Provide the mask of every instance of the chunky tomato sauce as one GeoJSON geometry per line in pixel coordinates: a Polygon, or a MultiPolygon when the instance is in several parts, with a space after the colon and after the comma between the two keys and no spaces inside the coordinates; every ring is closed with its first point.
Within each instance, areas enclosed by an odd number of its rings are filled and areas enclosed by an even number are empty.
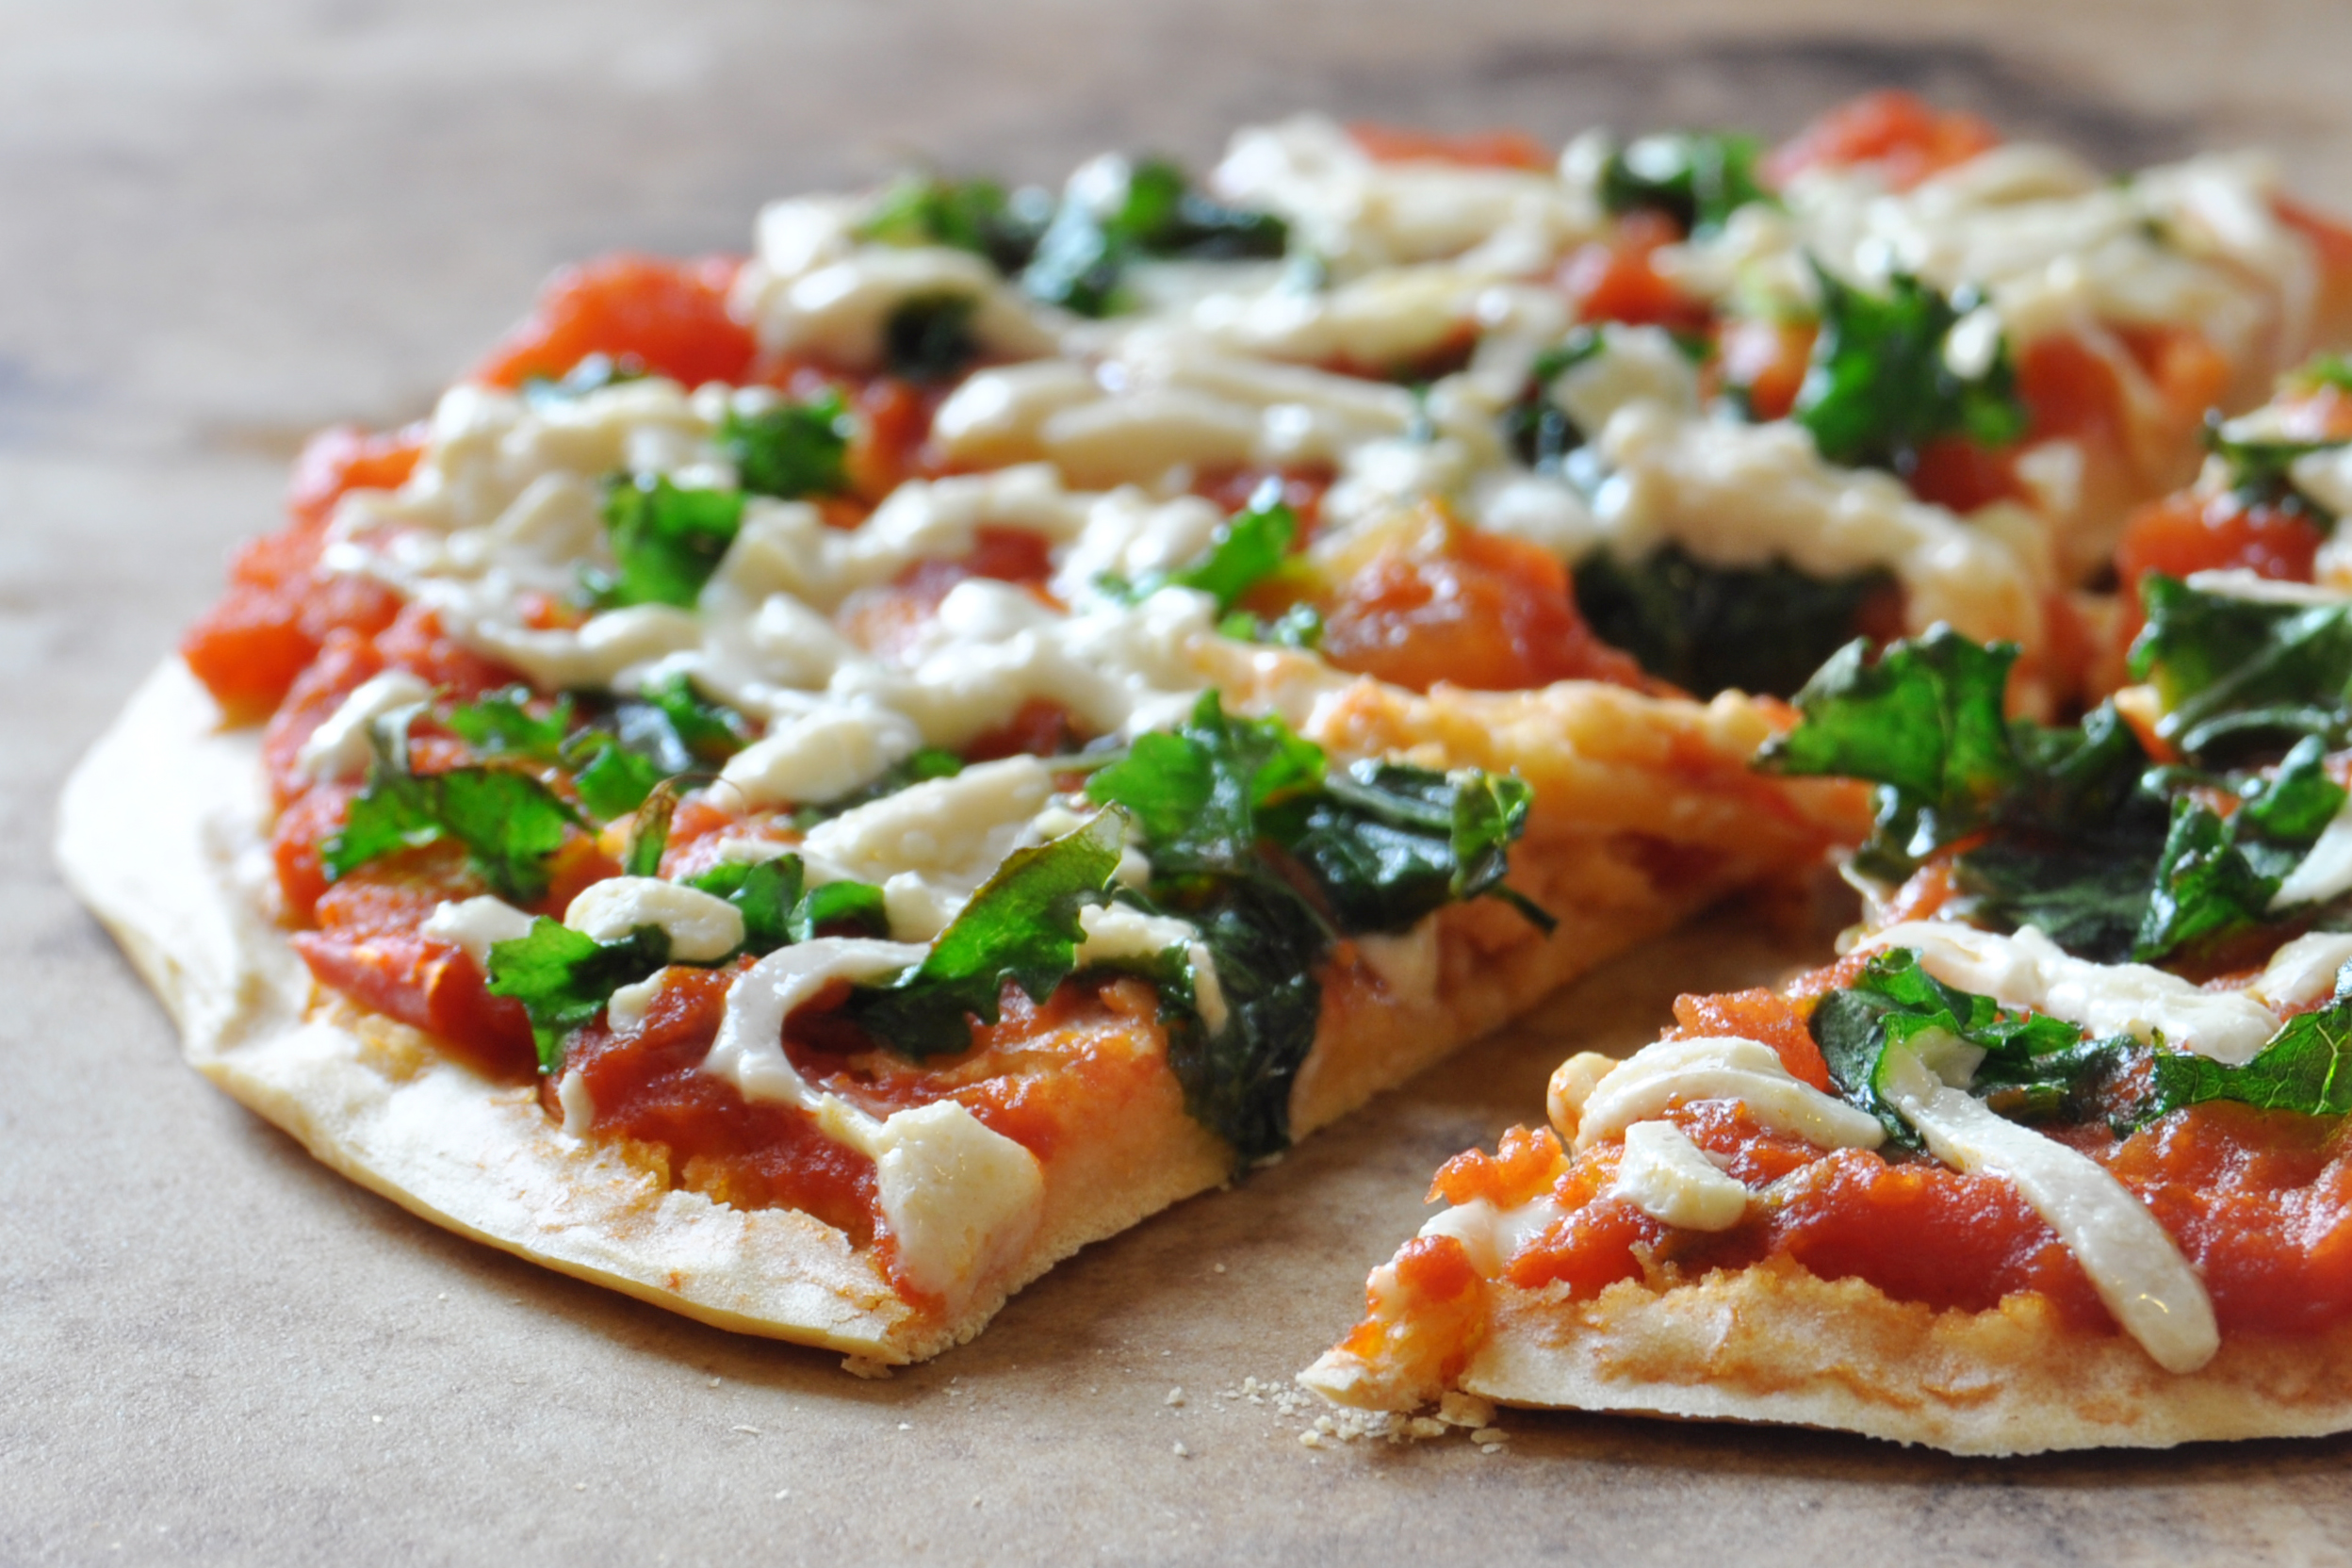
{"type": "MultiPolygon", "coordinates": [[[[2018,1291],[2037,1292],[2075,1327],[2111,1330],[2113,1323],[2074,1255],[2006,1180],[1966,1174],[1895,1149],[1827,1151],[1763,1130],[1733,1101],[1682,1106],[1667,1118],[1748,1186],[1772,1188],[1739,1227],[1716,1233],[1678,1231],[1606,1194],[1622,1150],[1611,1142],[1571,1157],[1549,1129],[1511,1129],[1492,1155],[1472,1150],[1441,1169],[1429,1194],[1458,1204],[1482,1198],[1508,1209],[1544,1196],[1569,1212],[1505,1262],[1504,1278],[1524,1288],[1563,1283],[1579,1298],[1624,1279],[1673,1281],[1782,1257],[1826,1280],[1863,1279],[1894,1299],[1980,1312],[2018,1291]]],[[[2124,1138],[2093,1122],[2053,1134],[2102,1164],[2148,1205],[2203,1279],[2225,1333],[2317,1333],[2352,1319],[2352,1137],[2346,1120],[2212,1102],[2177,1112],[2124,1138]]],[[[1847,980],[1858,958],[1807,977],[1795,999],[1765,990],[1677,1000],[1680,1034],[1737,1034],[1773,1046],[1795,1075],[1825,1087],[1827,1078],[1804,1021],[1809,999],[1847,980]]]]}

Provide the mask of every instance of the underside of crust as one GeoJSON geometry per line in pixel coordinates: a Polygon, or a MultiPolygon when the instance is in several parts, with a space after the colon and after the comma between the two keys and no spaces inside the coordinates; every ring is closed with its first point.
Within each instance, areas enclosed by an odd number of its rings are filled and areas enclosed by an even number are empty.
{"type": "MultiPolygon", "coordinates": [[[[1897,1301],[1863,1280],[1824,1281],[1784,1259],[1661,1290],[1638,1281],[1622,1282],[1583,1301],[1569,1300],[1566,1287],[1489,1286],[1488,1331],[1457,1380],[1461,1389],[1508,1405],[1823,1428],[1968,1455],[2001,1456],[2099,1447],[2167,1447],[2187,1442],[2321,1435],[2352,1429],[2352,1325],[2307,1338],[2227,1337],[2215,1360],[2193,1375],[2164,1373],[2130,1337],[2070,1328],[2043,1297],[2024,1293],[1976,1314],[1897,1301]]],[[[1316,1385],[1345,1396],[1349,1370],[1344,1351],[1318,1363],[1316,1385]]]]}
{"type": "MultiPolygon", "coordinates": [[[[71,782],[60,810],[59,858],[75,890],[114,933],[179,1023],[190,1063],[342,1173],[446,1228],[718,1326],[829,1348],[874,1363],[920,1360],[973,1335],[1007,1297],[1060,1259],[1230,1175],[1230,1154],[1168,1096],[1121,1122],[1116,1138],[1070,1141],[1049,1164],[1044,1214],[1029,1249],[949,1313],[917,1311],[841,1233],[793,1209],[739,1210],[669,1184],[618,1151],[563,1134],[527,1086],[497,1084],[318,989],[267,913],[273,897],[255,734],[220,730],[218,710],[175,660],[155,672],[71,782]]],[[[1612,690],[1424,698],[1363,682],[1327,710],[1323,727],[1387,749],[1423,748],[1486,766],[1521,766],[1536,782],[1540,806],[1517,883],[1561,917],[1557,937],[1534,941],[1518,915],[1493,902],[1450,908],[1440,918],[1434,990],[1331,1017],[1294,1094],[1294,1127],[1310,1132],[1531,1004],[1548,990],[1741,885],[1809,865],[1832,829],[1793,808],[1758,822],[1753,803],[1693,792],[1682,860],[1661,880],[1657,844],[1634,825],[1671,817],[1657,782],[1666,754],[1707,757],[1730,772],[1770,722],[1731,706],[1660,703],[1612,690]],[[1743,841],[1732,818],[1753,819],[1743,841]]]]}

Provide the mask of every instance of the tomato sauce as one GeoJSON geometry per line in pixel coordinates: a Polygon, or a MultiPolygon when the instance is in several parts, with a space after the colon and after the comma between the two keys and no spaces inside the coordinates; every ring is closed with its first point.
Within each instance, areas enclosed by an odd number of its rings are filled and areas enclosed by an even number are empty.
{"type": "Polygon", "coordinates": [[[1341,582],[1323,609],[1322,656],[1334,666],[1423,692],[1441,681],[1479,690],[1522,690],[1563,679],[1593,679],[1640,688],[1648,682],[1634,659],[1598,640],[1575,606],[1566,568],[1547,551],[1523,541],[1475,531],[1448,522],[1424,539],[1384,549],[1341,582]]]}
{"type": "Polygon", "coordinates": [[[1807,170],[1871,165],[1879,170],[1889,189],[1902,191],[1999,145],[2001,139],[1986,122],[1969,113],[1938,110],[1914,93],[1899,90],[1875,90],[1833,109],[1768,155],[1759,170],[1767,183],[1779,188],[1807,170]]]}
{"type": "Polygon", "coordinates": [[[511,390],[532,379],[562,379],[592,354],[602,354],[674,379],[690,387],[712,381],[741,383],[751,367],[757,346],[752,332],[729,314],[727,298],[742,261],[729,255],[678,261],[620,253],[560,270],[545,285],[531,315],[508,334],[474,370],[470,379],[511,390]]]}
{"type": "Polygon", "coordinates": [[[1511,129],[1446,133],[1364,122],[1351,122],[1347,127],[1349,139],[1375,162],[1439,162],[1462,167],[1546,171],[1556,161],[1548,149],[1527,134],[1511,129]]]}
{"type": "Polygon", "coordinates": [[[1656,266],[1656,253],[1684,237],[1674,220],[1657,212],[1635,211],[1621,218],[1607,237],[1580,245],[1560,263],[1554,281],[1572,302],[1580,320],[1656,325],[1691,333],[1706,331],[1713,316],[1709,304],[1684,293],[1656,266]]]}

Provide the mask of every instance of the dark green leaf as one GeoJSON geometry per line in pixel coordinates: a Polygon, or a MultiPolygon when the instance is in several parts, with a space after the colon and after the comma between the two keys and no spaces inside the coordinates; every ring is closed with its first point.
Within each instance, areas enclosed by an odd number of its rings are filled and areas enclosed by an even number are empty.
{"type": "Polygon", "coordinates": [[[1611,154],[1602,169],[1598,191],[1604,208],[1612,213],[1644,210],[1664,212],[1688,235],[1715,233],[1740,205],[1770,199],[1754,174],[1760,146],[1752,136],[1718,133],[1685,132],[1646,136],[1611,154]]]}
{"type": "Polygon", "coordinates": [[[1856,616],[1867,602],[1893,583],[1889,573],[1870,571],[1826,580],[1816,579],[1777,559],[1764,567],[1730,568],[1707,565],[1671,544],[1628,566],[1604,548],[1588,555],[1575,566],[1574,588],[1579,610],[1601,640],[1633,655],[1647,671],[1705,698],[1732,687],[1785,697],[1794,693],[1854,634],[1856,616]]]}
{"type": "Polygon", "coordinates": [[[1105,586],[1129,600],[1139,600],[1165,587],[1184,587],[1204,593],[1216,599],[1220,612],[1230,610],[1235,600],[1281,568],[1298,534],[1298,520],[1292,509],[1277,498],[1254,504],[1226,520],[1200,558],[1174,571],[1153,574],[1128,585],[1114,578],[1104,579],[1105,586]]]}
{"type": "Polygon", "coordinates": [[[1557,471],[1565,456],[1585,445],[1587,436],[1550,394],[1554,384],[1570,369],[1600,354],[1605,345],[1603,329],[1578,325],[1562,341],[1538,354],[1521,396],[1504,410],[1501,418],[1504,439],[1522,463],[1542,472],[1557,471]]]}
{"type": "Polygon", "coordinates": [[[602,943],[554,920],[541,916],[525,937],[493,944],[489,951],[489,992],[520,1000],[530,1019],[543,1073],[555,1073],[562,1069],[565,1038],[598,1016],[616,988],[646,979],[666,965],[670,939],[659,926],[636,926],[625,939],[602,943]]]}
{"type": "Polygon", "coordinates": [[[1200,1123],[1226,1140],[1243,1163],[1264,1158],[1288,1147],[1290,1095],[1298,1070],[1314,1045],[1320,1008],[1319,965],[1329,949],[1329,933],[1315,910],[1280,880],[1269,877],[1217,878],[1194,888],[1195,901],[1178,905],[1175,911],[1196,923],[1213,958],[1228,1016],[1224,1028],[1211,1034],[1193,1012],[1169,1018],[1168,1063],[1184,1090],[1187,1110],[1200,1123]]]}
{"type": "Polygon", "coordinates": [[[1923,445],[1940,436],[1961,434],[1988,449],[2013,444],[2026,433],[2027,414],[2016,392],[2014,372],[2004,346],[1981,376],[1963,379],[1946,362],[1947,339],[1971,302],[1948,300],[1910,276],[1895,275],[1887,296],[1870,295],[1816,268],[1823,301],[1821,327],[1791,416],[1812,433],[1822,455],[1833,463],[1883,467],[1908,476],[1923,445]]]}
{"type": "Polygon", "coordinates": [[[2295,485],[2291,471],[2295,462],[2311,454],[2345,446],[2344,439],[2280,439],[2230,437],[2218,409],[2209,413],[2203,434],[2208,449],[2222,459],[2231,492],[2244,504],[2303,514],[2324,528],[2336,522],[2333,511],[2295,485]]]}
{"type": "Polygon", "coordinates": [[[664,780],[637,809],[630,827],[623,867],[625,875],[658,877],[678,800],[675,784],[664,780]]]}
{"type": "Polygon", "coordinates": [[[909,297],[895,306],[885,322],[883,335],[885,362],[892,374],[906,380],[926,383],[949,382],[958,378],[978,355],[981,347],[972,325],[977,303],[969,294],[938,293],[909,297]]]}
{"type": "Polygon", "coordinates": [[[741,486],[747,493],[791,499],[808,496],[839,494],[846,489],[845,456],[848,442],[855,433],[855,424],[839,392],[831,392],[806,403],[783,403],[746,415],[730,408],[723,418],[716,442],[721,451],[736,466],[741,486]]]}
{"type": "Polygon", "coordinates": [[[643,805],[664,776],[658,765],[600,730],[588,730],[577,735],[565,745],[566,764],[577,769],[574,782],[584,807],[597,819],[608,822],[630,814],[643,805]]]}
{"type": "Polygon", "coordinates": [[[797,856],[786,855],[755,863],[724,861],[686,880],[686,885],[729,901],[743,913],[746,926],[743,951],[757,956],[824,934],[841,934],[845,928],[869,937],[888,935],[888,919],[881,889],[870,884],[847,880],[806,888],[804,864],[797,856]]]}
{"type": "Polygon", "coordinates": [[[1155,868],[1168,872],[1234,871],[1255,863],[1258,811],[1284,798],[1322,784],[1326,760],[1320,747],[1297,736],[1278,718],[1253,721],[1227,716],[1215,691],[1203,694],[1185,727],[1174,732],[1152,732],[1137,738],[1125,760],[1095,774],[1087,782],[1087,795],[1098,803],[1120,805],[1133,813],[1150,845],[1155,868]]]}
{"type": "Polygon", "coordinates": [[[1313,606],[1302,601],[1270,621],[1237,610],[1220,619],[1217,629],[1219,634],[1233,640],[1309,650],[1318,648],[1324,630],[1323,617],[1313,606]]]}
{"type": "Polygon", "coordinates": [[[2059,1019],[2004,1010],[1992,999],[1950,987],[1926,972],[1914,950],[1894,948],[1872,956],[1848,988],[1824,996],[1816,1006],[1809,1026],[1835,1084],[1850,1102],[1876,1116],[1899,1142],[1917,1148],[1918,1137],[1880,1088],[1887,1052],[1936,1035],[1950,1036],[1984,1053],[1970,1086],[1997,1111],[2023,1119],[2081,1119],[2090,1083],[2115,1064],[2129,1040],[2084,1041],[2079,1029],[2059,1019]]]}
{"type": "Polygon", "coordinates": [[[608,490],[604,514],[618,572],[598,577],[591,585],[600,602],[614,605],[658,603],[691,609],[739,531],[743,504],[743,492],[679,489],[664,475],[617,479],[608,490]]]}
{"type": "Polygon", "coordinates": [[[1030,260],[1051,209],[1051,199],[1040,192],[1022,192],[1009,197],[1000,185],[985,179],[959,180],[918,176],[900,179],[884,191],[857,233],[863,239],[906,247],[943,245],[983,255],[1008,276],[1019,271],[1030,260]]]}
{"type": "Polygon", "coordinates": [[[2352,605],[2308,605],[2253,600],[2207,592],[2152,572],[2140,580],[2148,621],[2131,650],[2131,674],[2155,685],[2164,711],[2157,732],[2192,760],[2316,736],[2339,742],[2352,726],[2345,692],[2352,683],[2352,605]]]}
{"type": "Polygon", "coordinates": [[[2233,839],[2230,825],[2212,810],[2186,797],[2174,801],[2171,828],[2163,850],[2132,956],[2144,963],[2188,945],[2211,940],[2260,924],[2281,878],[2262,874],[2233,839]]]}
{"type": "Polygon", "coordinates": [[[1034,297],[1086,316],[1103,316],[1120,308],[1120,283],[1126,267],[1140,256],[1204,260],[1280,257],[1287,245],[1287,225],[1275,215],[1227,206],[1190,189],[1182,170],[1166,160],[1144,159],[1128,166],[1124,186],[1102,202],[1064,198],[1021,276],[1022,287],[1034,297]]]}
{"type": "Polygon", "coordinates": [[[1044,844],[1015,851],[933,942],[924,959],[887,988],[861,988],[854,992],[848,1009],[862,1026],[895,1052],[917,1060],[969,1050],[972,1017],[992,1024],[999,1019],[1002,989],[1008,980],[1041,1004],[1071,971],[1082,932],[1080,909],[1103,901],[1121,858],[1127,818],[1123,812],[1106,808],[1075,831],[1044,844]]]}
{"type": "Polygon", "coordinates": [[[2199,1102],[2227,1100],[2263,1108],[2328,1116],[2352,1115],[2352,1002],[2341,988],[2330,1005],[2292,1018],[2251,1061],[2232,1067],[2187,1052],[2161,1051],[2155,1054],[2152,1102],[2159,1114],[2199,1102]]]}
{"type": "Polygon", "coordinates": [[[1867,661],[1867,645],[1857,640],[1828,661],[1794,699],[1805,722],[1765,745],[1756,761],[1761,770],[1787,775],[1829,775],[1869,779],[1881,785],[1880,834],[1891,853],[1917,858],[1984,823],[2024,777],[2002,711],[2007,674],[2018,652],[2014,645],[1981,645],[1940,627],[1926,636],[1892,645],[1875,663],[1867,661]]]}

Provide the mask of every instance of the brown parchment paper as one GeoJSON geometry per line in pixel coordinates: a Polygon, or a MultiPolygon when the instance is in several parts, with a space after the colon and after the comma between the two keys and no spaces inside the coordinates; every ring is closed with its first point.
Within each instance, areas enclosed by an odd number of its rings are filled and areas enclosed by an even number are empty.
{"type": "Polygon", "coordinates": [[[547,266],[600,248],[741,249],[760,198],[876,176],[909,153],[1036,179],[1103,146],[1166,149],[1205,163],[1232,123],[1301,106],[1461,128],[1512,122],[1552,139],[1589,123],[1751,122],[1780,132],[1829,100],[1884,81],[1915,86],[2118,164],[2258,139],[2279,147],[2303,191],[2352,207],[2352,11],[2335,4],[2000,3],[1929,10],[1851,0],[1299,4],[905,0],[813,4],[109,0],[74,6],[0,3],[0,1562],[1671,1562],[2330,1561],[2352,1552],[2352,1442],[2274,1444],[2001,1463],[1958,1462],[1835,1436],[1506,1413],[1507,1445],[1301,1445],[1305,1421],[1244,1384],[1284,1380],[1354,1318],[1363,1274],[1413,1227],[1435,1163],[1539,1109],[1544,1072],[1570,1048],[1630,1049],[1654,1034],[1674,991],[1769,980],[1810,947],[1734,911],[1623,963],[1235,1189],[1200,1198],[1063,1266],[1015,1301],[978,1343],[882,1383],[843,1377],[834,1357],[727,1336],[448,1236],[336,1178],[182,1067],[162,1015],[48,864],[52,800],[68,766],[214,590],[232,542],[268,524],[299,433],[329,420],[402,421],[517,312],[547,266]]]}

